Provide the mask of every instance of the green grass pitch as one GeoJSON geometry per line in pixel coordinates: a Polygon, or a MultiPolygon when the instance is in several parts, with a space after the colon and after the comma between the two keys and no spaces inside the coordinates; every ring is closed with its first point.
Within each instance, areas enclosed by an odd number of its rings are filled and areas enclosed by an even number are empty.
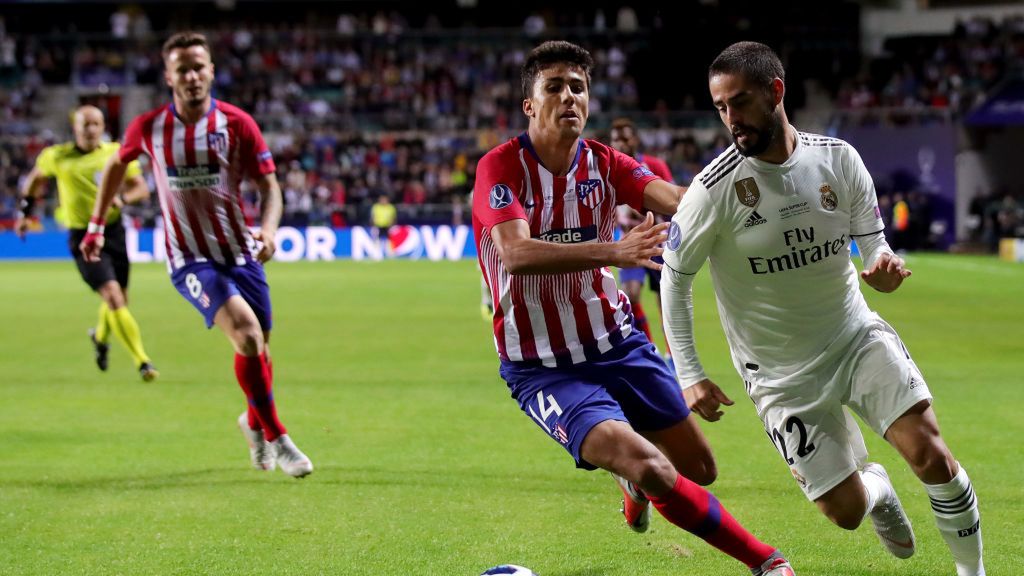
{"type": "MultiPolygon", "coordinates": [[[[316,473],[303,481],[250,469],[243,439],[234,424],[245,402],[234,380],[230,347],[219,331],[205,331],[201,318],[173,289],[161,264],[134,267],[130,303],[161,376],[156,383],[141,383],[124,351],[114,342],[109,372],[96,371],[86,335],[99,301],[83,286],[71,262],[0,264],[0,440],[0,575],[177,575],[194,574],[475,575],[491,565],[508,562],[529,566],[543,576],[743,575],[746,568],[657,517],[643,536],[626,530],[618,513],[619,492],[607,474],[576,471],[566,453],[519,412],[498,375],[492,338],[478,311],[478,274],[472,261],[274,264],[268,268],[275,310],[273,351],[279,412],[297,443],[315,461],[316,473]]],[[[1022,364],[1024,360],[1024,267],[989,258],[917,255],[907,258],[916,275],[894,295],[867,294],[871,305],[896,327],[928,379],[946,440],[970,473],[980,500],[989,573],[1010,576],[1024,567],[1022,364]]],[[[936,530],[923,489],[891,448],[867,433],[872,458],[886,465],[916,527],[919,553],[905,562],[886,556],[869,525],[850,533],[830,525],[803,496],[765,434],[729,361],[705,271],[696,282],[697,340],[706,368],[737,403],[718,424],[703,423],[719,461],[720,477],[711,489],[746,527],[787,553],[801,576],[954,575],[952,561],[936,530]]]]}

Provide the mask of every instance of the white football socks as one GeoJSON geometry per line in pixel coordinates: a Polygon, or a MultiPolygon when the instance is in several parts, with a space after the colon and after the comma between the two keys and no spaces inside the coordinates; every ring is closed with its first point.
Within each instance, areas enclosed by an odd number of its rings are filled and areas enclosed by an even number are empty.
{"type": "Polygon", "coordinates": [[[878,475],[861,471],[859,474],[866,493],[867,505],[864,514],[864,519],[868,516],[877,504],[884,502],[889,496],[891,492],[891,486],[885,482],[883,478],[878,475]]]}
{"type": "Polygon", "coordinates": [[[982,555],[983,544],[981,534],[979,509],[972,485],[964,468],[960,466],[959,471],[949,483],[937,485],[924,484],[929,497],[939,531],[950,549],[956,565],[958,576],[985,576],[982,555]]]}

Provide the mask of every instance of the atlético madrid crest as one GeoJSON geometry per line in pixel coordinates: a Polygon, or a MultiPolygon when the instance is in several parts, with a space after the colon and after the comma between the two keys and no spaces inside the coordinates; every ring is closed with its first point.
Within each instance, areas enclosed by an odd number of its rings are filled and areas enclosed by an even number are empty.
{"type": "Polygon", "coordinates": [[[227,133],[223,131],[216,132],[208,133],[208,148],[222,154],[227,152],[227,133]]]}
{"type": "Polygon", "coordinates": [[[602,202],[604,198],[604,190],[600,179],[590,179],[577,183],[576,190],[578,200],[585,206],[592,209],[602,202]]]}
{"type": "Polygon", "coordinates": [[[753,208],[758,204],[760,197],[760,193],[757,185],[753,177],[749,177],[738,181],[735,184],[736,193],[739,200],[743,205],[753,208]]]}

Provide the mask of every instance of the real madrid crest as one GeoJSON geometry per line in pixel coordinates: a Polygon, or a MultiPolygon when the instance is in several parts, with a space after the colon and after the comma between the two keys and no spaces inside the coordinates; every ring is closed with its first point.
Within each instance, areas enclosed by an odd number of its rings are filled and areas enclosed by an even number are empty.
{"type": "Polygon", "coordinates": [[[831,212],[835,210],[838,205],[838,197],[828,184],[823,184],[819,190],[821,195],[820,200],[822,207],[827,211],[831,212]]]}
{"type": "Polygon", "coordinates": [[[760,193],[754,178],[750,177],[735,182],[735,187],[738,199],[744,205],[753,208],[758,204],[760,197],[760,193]]]}

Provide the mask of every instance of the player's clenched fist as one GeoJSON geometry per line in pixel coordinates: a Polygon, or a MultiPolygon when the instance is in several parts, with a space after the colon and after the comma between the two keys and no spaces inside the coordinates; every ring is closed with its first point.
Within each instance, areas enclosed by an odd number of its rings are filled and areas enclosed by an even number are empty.
{"type": "Polygon", "coordinates": [[[270,232],[266,232],[262,230],[255,230],[253,233],[253,237],[261,244],[256,258],[262,263],[268,262],[273,256],[276,251],[276,246],[275,235],[270,232]]]}

